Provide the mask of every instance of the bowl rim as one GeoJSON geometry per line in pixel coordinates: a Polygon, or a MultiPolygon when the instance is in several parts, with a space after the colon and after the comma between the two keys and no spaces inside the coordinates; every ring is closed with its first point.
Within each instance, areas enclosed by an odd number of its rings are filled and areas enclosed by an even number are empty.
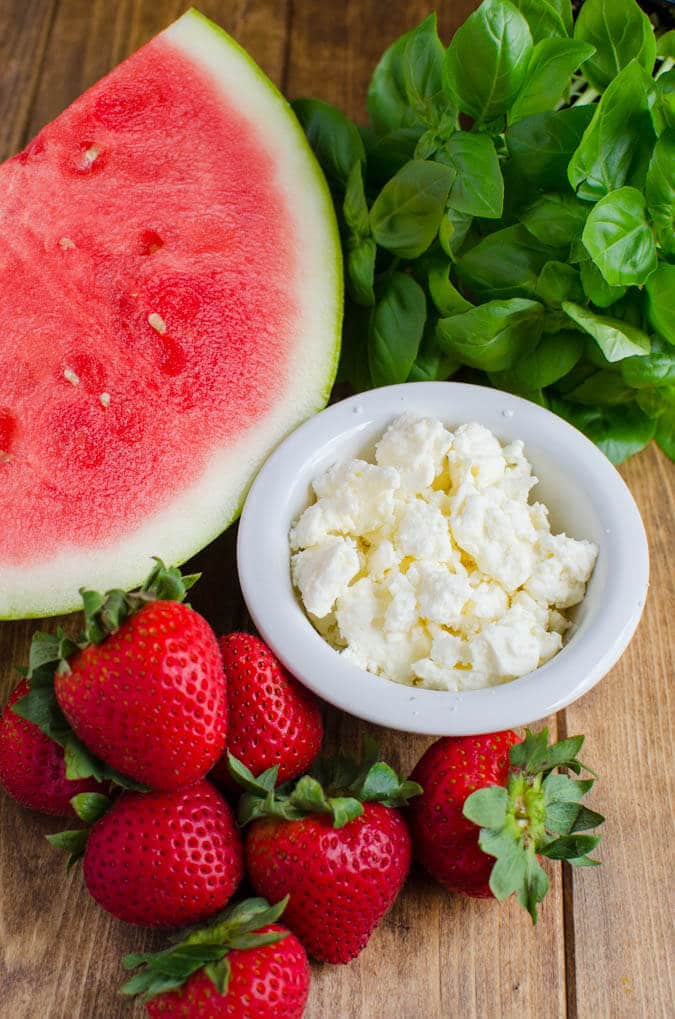
{"type": "MultiPolygon", "coordinates": [[[[371,390],[335,403],[297,428],[271,454],[256,477],[244,505],[237,539],[237,564],[243,597],[257,631],[291,673],[326,702],[366,721],[401,731],[429,735],[469,735],[522,726],[560,711],[590,689],[610,670],[627,646],[640,620],[648,589],[649,567],[648,545],[643,523],[632,495],[615,467],[587,437],[559,416],[525,399],[487,387],[449,381],[408,383],[371,390]],[[292,489],[288,479],[302,477],[307,467],[331,443],[380,418],[384,429],[387,420],[408,409],[421,414],[420,404],[453,405],[453,400],[476,403],[476,411],[465,419],[479,421],[488,416],[529,422],[535,429],[542,450],[555,449],[556,461],[574,459],[574,466],[593,487],[594,504],[602,503],[602,517],[611,551],[612,584],[607,583],[607,604],[589,629],[567,645],[547,663],[526,676],[493,687],[459,692],[429,690],[392,682],[345,661],[312,626],[292,588],[290,577],[290,553],[286,540],[285,570],[274,563],[279,533],[270,526],[271,508],[282,505],[292,489]],[[488,415],[486,401],[493,404],[488,415]]],[[[425,412],[442,419],[435,405],[425,412]]]]}

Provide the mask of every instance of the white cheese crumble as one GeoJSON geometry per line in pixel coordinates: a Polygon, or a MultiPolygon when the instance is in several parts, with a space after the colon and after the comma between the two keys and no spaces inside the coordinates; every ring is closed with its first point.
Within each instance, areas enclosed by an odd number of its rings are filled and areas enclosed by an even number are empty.
{"type": "Polygon", "coordinates": [[[316,499],[295,522],[290,533],[292,579],[310,619],[322,636],[346,658],[357,666],[400,683],[435,689],[458,691],[496,685],[534,671],[559,651],[570,622],[562,611],[581,602],[599,550],[593,542],[551,534],[546,506],[528,501],[531,488],[537,483],[520,441],[503,446],[487,428],[473,422],[449,431],[440,421],[405,414],[393,421],[376,446],[375,464],[359,459],[333,466],[312,483],[316,499]]]}

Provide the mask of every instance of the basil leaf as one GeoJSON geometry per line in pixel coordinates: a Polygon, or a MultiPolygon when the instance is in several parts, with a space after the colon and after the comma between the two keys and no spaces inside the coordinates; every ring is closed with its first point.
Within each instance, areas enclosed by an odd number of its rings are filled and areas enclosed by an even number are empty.
{"type": "Polygon", "coordinates": [[[573,404],[563,400],[553,399],[551,405],[552,409],[586,434],[605,454],[617,466],[645,447],[654,435],[656,428],[656,422],[651,420],[636,405],[626,404],[616,407],[588,408],[573,404]]]}
{"type": "Polygon", "coordinates": [[[608,284],[593,259],[588,258],[580,263],[581,282],[586,296],[598,307],[603,309],[609,307],[622,297],[626,291],[626,287],[622,286],[615,287],[608,284]]]}
{"type": "Polygon", "coordinates": [[[505,301],[491,301],[461,314],[439,319],[436,330],[436,335],[441,346],[458,357],[467,365],[487,371],[498,371],[510,368],[521,357],[533,349],[541,334],[543,306],[535,301],[513,299],[505,301]]]}
{"type": "Polygon", "coordinates": [[[430,261],[427,273],[427,281],[428,289],[437,311],[442,316],[448,316],[468,310],[472,307],[471,303],[465,299],[450,280],[450,271],[453,264],[440,257],[430,261]]]}
{"type": "Polygon", "coordinates": [[[567,376],[583,355],[585,343],[582,333],[571,330],[563,330],[554,334],[544,336],[533,351],[514,365],[509,371],[499,373],[496,383],[502,387],[521,393],[526,393],[540,390],[567,376]]]}
{"type": "Polygon", "coordinates": [[[407,381],[442,381],[448,379],[460,367],[460,363],[457,359],[440,348],[436,340],[434,328],[427,328],[424,335],[407,381]]]}
{"type": "Polygon", "coordinates": [[[658,242],[665,253],[670,256],[675,256],[675,131],[669,131],[660,137],[654,148],[647,175],[645,193],[648,208],[656,230],[658,242]]]}
{"type": "Polygon", "coordinates": [[[384,187],[374,202],[370,214],[371,233],[380,246],[404,258],[416,258],[428,248],[437,234],[454,174],[450,167],[430,161],[414,160],[404,166],[384,187]]]}
{"type": "Polygon", "coordinates": [[[555,307],[560,307],[564,301],[582,302],[584,297],[579,274],[573,267],[559,261],[549,261],[543,266],[535,287],[535,296],[544,302],[555,307]]]}
{"type": "Polygon", "coordinates": [[[649,110],[649,100],[654,85],[637,61],[631,61],[611,83],[596,106],[594,115],[569,163],[568,172],[569,182],[582,199],[595,201],[626,183],[636,149],[642,139],[655,138],[649,110]]]}
{"type": "Polygon", "coordinates": [[[620,366],[622,376],[626,383],[634,388],[640,389],[650,387],[672,387],[675,383],[675,353],[657,339],[653,342],[652,351],[649,355],[630,357],[621,361],[620,366]]]}
{"type": "Polygon", "coordinates": [[[572,35],[572,10],[570,0],[511,0],[528,22],[532,37],[535,43],[543,39],[557,37],[564,38],[572,35]]]}
{"type": "Polygon", "coordinates": [[[648,321],[653,328],[671,344],[675,344],[675,265],[663,264],[647,280],[645,288],[647,296],[646,304],[648,321]]]}
{"type": "Polygon", "coordinates": [[[572,195],[561,193],[552,193],[543,195],[526,208],[520,216],[520,221],[535,238],[551,246],[562,247],[570,245],[575,238],[581,235],[588,213],[588,206],[572,195]]]}
{"type": "Polygon", "coordinates": [[[357,304],[364,306],[371,306],[375,303],[374,284],[375,265],[377,250],[374,240],[370,236],[359,240],[352,246],[348,246],[346,254],[347,268],[347,279],[350,295],[357,304]]]}
{"type": "Polygon", "coordinates": [[[656,44],[653,27],[648,17],[634,0],[585,0],[577,17],[574,30],[574,38],[592,44],[596,50],[596,55],[589,60],[584,68],[584,74],[592,86],[600,91],[604,90],[623,68],[627,66],[633,59],[651,75],[656,56],[656,44]]]}
{"type": "Polygon", "coordinates": [[[365,152],[362,140],[357,127],[335,107],[328,103],[313,99],[300,98],[292,101],[291,105],[321,166],[329,179],[345,186],[354,163],[365,161],[365,152]]]}
{"type": "Polygon", "coordinates": [[[399,128],[386,135],[380,137],[365,129],[361,133],[366,146],[368,182],[370,186],[384,184],[409,161],[414,158],[414,154],[421,137],[425,133],[423,127],[399,128]]]}
{"type": "Polygon", "coordinates": [[[607,360],[611,362],[615,362],[630,356],[650,352],[651,346],[649,338],[643,331],[618,319],[599,315],[586,308],[570,302],[563,302],[563,308],[567,315],[582,329],[594,338],[607,360]]]}
{"type": "Polygon", "coordinates": [[[569,190],[567,171],[569,161],[579,144],[593,117],[594,108],[590,106],[576,106],[570,109],[527,117],[508,127],[505,137],[514,177],[527,185],[548,190],[569,190]]]}
{"type": "Polygon", "coordinates": [[[374,385],[379,386],[405,382],[410,374],[421,341],[426,319],[426,301],[423,289],[407,274],[395,272],[386,283],[385,288],[375,307],[371,320],[368,341],[368,357],[371,377],[374,385]]]}
{"type": "Polygon", "coordinates": [[[505,299],[512,297],[529,297],[534,296],[539,275],[545,263],[550,260],[552,249],[536,239],[520,224],[494,232],[488,235],[457,261],[457,269],[461,280],[467,283],[472,293],[481,298],[505,299]]]}
{"type": "MultiPolygon", "coordinates": [[[[668,129],[675,129],[675,67],[669,71],[660,75],[655,83],[656,89],[656,98],[650,110],[655,130],[658,136],[668,129]]],[[[675,34],[675,32],[667,34],[675,34]]]]}
{"type": "Polygon", "coordinates": [[[671,407],[664,412],[659,418],[656,427],[654,436],[657,443],[662,450],[671,460],[675,460],[675,410],[671,407]]]}
{"type": "Polygon", "coordinates": [[[362,166],[360,162],[355,162],[349,174],[343,205],[343,214],[345,222],[351,232],[359,236],[369,236],[370,230],[368,208],[364,190],[362,166]]]}
{"type": "Polygon", "coordinates": [[[454,261],[464,242],[471,228],[473,221],[473,217],[448,207],[441,222],[438,237],[441,248],[450,260],[454,261]]]}
{"type": "Polygon", "coordinates": [[[508,113],[508,122],[513,123],[525,117],[552,109],[569,87],[571,76],[595,51],[593,45],[565,38],[546,38],[536,43],[530,57],[524,82],[515,100],[508,113]]]}
{"type": "Polygon", "coordinates": [[[454,210],[472,216],[487,218],[499,218],[503,213],[504,183],[494,142],[488,135],[456,131],[436,155],[436,159],[452,168],[456,175],[450,189],[448,203],[454,210]]]}
{"type": "Polygon", "coordinates": [[[642,285],[657,267],[657,256],[654,236],[646,218],[646,205],[644,197],[636,188],[623,187],[612,192],[598,202],[589,214],[582,236],[583,243],[608,284],[612,286],[642,285]]]}
{"type": "Polygon", "coordinates": [[[632,398],[632,390],[626,383],[621,374],[610,370],[602,369],[592,375],[577,387],[567,394],[567,398],[575,402],[592,406],[601,405],[611,406],[626,402],[632,398]]]}
{"type": "Polygon", "coordinates": [[[437,33],[436,16],[433,12],[417,27],[399,38],[387,49],[376,67],[368,91],[368,114],[377,134],[384,135],[400,128],[411,127],[419,122],[436,125],[441,111],[449,106],[442,92],[444,50],[437,33]]]}
{"type": "Polygon", "coordinates": [[[517,95],[525,75],[528,60],[532,47],[532,37],[526,20],[508,0],[484,0],[479,8],[466,19],[456,32],[447,51],[445,61],[445,86],[457,107],[480,123],[491,121],[505,113],[517,95]]]}

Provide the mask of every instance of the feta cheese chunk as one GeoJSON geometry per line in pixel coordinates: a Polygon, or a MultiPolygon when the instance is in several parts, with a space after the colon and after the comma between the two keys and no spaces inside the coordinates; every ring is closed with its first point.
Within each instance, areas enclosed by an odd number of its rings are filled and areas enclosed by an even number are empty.
{"type": "Polygon", "coordinates": [[[349,663],[400,683],[440,690],[464,691],[500,684],[531,672],[557,654],[571,625],[563,610],[582,600],[598,554],[594,543],[551,533],[547,507],[528,500],[536,480],[520,440],[504,446],[487,428],[475,423],[463,424],[452,433],[439,421],[405,414],[393,421],[377,444],[374,465],[363,458],[332,466],[313,482],[314,502],[299,516],[289,535],[293,582],[316,629],[349,663]]]}

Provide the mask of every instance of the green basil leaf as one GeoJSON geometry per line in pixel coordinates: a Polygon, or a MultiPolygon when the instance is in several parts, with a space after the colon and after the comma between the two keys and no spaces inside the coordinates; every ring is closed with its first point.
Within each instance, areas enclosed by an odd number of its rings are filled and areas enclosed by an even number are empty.
{"type": "Polygon", "coordinates": [[[452,267],[452,263],[440,257],[430,261],[427,273],[427,282],[430,295],[438,312],[442,316],[448,316],[468,310],[472,307],[471,303],[465,299],[450,280],[450,271],[452,267]]]}
{"type": "Polygon", "coordinates": [[[656,422],[647,417],[636,405],[624,404],[619,407],[585,407],[562,400],[553,399],[552,409],[586,434],[605,454],[617,466],[645,447],[654,435],[656,430],[656,422]]]}
{"type": "Polygon", "coordinates": [[[548,261],[542,268],[535,287],[535,296],[547,304],[556,307],[560,307],[564,301],[582,302],[584,297],[579,274],[573,267],[559,261],[548,261]]]}
{"type": "Polygon", "coordinates": [[[426,250],[435,238],[442,220],[446,202],[454,174],[450,167],[430,161],[414,160],[404,166],[384,187],[371,207],[370,220],[372,234],[378,245],[404,258],[416,258],[426,250]]]}
{"type": "Polygon", "coordinates": [[[535,43],[543,39],[552,38],[564,38],[572,35],[572,9],[570,0],[511,0],[528,22],[532,37],[535,43]]]}
{"type": "Polygon", "coordinates": [[[675,29],[671,29],[658,37],[656,41],[656,48],[657,56],[675,61],[675,29]]]}
{"type": "Polygon", "coordinates": [[[577,17],[574,30],[574,38],[592,44],[597,52],[584,66],[584,75],[594,88],[602,92],[633,59],[651,75],[656,56],[656,44],[653,27],[648,17],[634,0],[585,0],[577,17]]]}
{"type": "Polygon", "coordinates": [[[491,121],[505,113],[515,98],[523,82],[532,45],[532,39],[527,21],[508,0],[484,0],[479,8],[471,14],[456,32],[447,51],[445,61],[445,86],[457,107],[480,123],[491,121]]]}
{"type": "Polygon", "coordinates": [[[656,230],[658,243],[668,256],[675,256],[675,131],[670,131],[661,135],[655,146],[649,166],[646,180],[645,193],[648,208],[656,230]]]}
{"type": "Polygon", "coordinates": [[[632,389],[626,383],[620,373],[603,369],[592,375],[577,387],[567,394],[567,398],[575,402],[592,406],[613,405],[628,402],[632,397],[632,389]]]}
{"type": "Polygon", "coordinates": [[[547,190],[569,190],[567,174],[568,165],[594,115],[594,106],[576,106],[570,109],[529,116],[508,127],[505,137],[515,178],[528,185],[547,190]]]}
{"type": "Polygon", "coordinates": [[[626,286],[611,286],[607,283],[599,269],[592,259],[586,258],[580,265],[581,282],[586,296],[598,307],[603,309],[609,307],[625,295],[626,286]]]}
{"type": "Polygon", "coordinates": [[[581,333],[571,330],[564,330],[553,334],[544,336],[533,351],[520,361],[516,363],[510,371],[502,373],[499,381],[507,388],[522,393],[538,391],[556,382],[567,375],[582,357],[585,343],[581,333]]]}
{"type": "Polygon", "coordinates": [[[656,91],[656,97],[650,111],[656,134],[661,135],[664,131],[675,129],[675,67],[659,76],[655,83],[656,91]]]}
{"type": "Polygon", "coordinates": [[[425,132],[422,126],[409,128],[399,128],[386,135],[379,137],[373,132],[363,128],[361,133],[366,146],[368,179],[370,187],[384,184],[407,163],[414,158],[415,149],[425,132]]]}
{"type": "Polygon", "coordinates": [[[569,163],[568,172],[569,182],[581,199],[595,201],[626,183],[637,147],[644,139],[655,138],[649,110],[653,84],[644,70],[636,61],[631,61],[611,83],[596,106],[594,115],[569,163]]]}
{"type": "Polygon", "coordinates": [[[521,213],[520,220],[530,233],[540,241],[550,246],[565,247],[581,235],[588,213],[588,205],[582,202],[573,195],[561,193],[549,193],[538,198],[521,213]]]}
{"type": "Polygon", "coordinates": [[[645,288],[647,296],[646,308],[649,323],[661,336],[671,344],[675,344],[675,265],[663,264],[647,280],[645,288]]]}
{"type": "Polygon", "coordinates": [[[473,217],[448,207],[440,224],[438,236],[439,243],[443,251],[451,261],[455,261],[458,254],[473,224],[473,217]]]}
{"type": "Polygon", "coordinates": [[[670,387],[675,386],[675,352],[657,338],[653,342],[652,354],[647,355],[630,357],[621,361],[620,366],[622,376],[626,383],[632,387],[638,389],[649,387],[670,387]]]}
{"type": "Polygon", "coordinates": [[[368,357],[372,381],[375,386],[380,386],[405,382],[410,374],[423,334],[426,317],[426,301],[423,289],[407,274],[395,272],[386,283],[385,288],[376,305],[371,320],[368,341],[368,357]]]}
{"type": "Polygon", "coordinates": [[[490,233],[457,261],[457,269],[461,280],[467,284],[471,292],[480,298],[503,299],[522,296],[529,297],[534,296],[539,274],[555,250],[534,238],[521,224],[490,233]]]}
{"type": "Polygon", "coordinates": [[[671,407],[658,419],[654,436],[657,443],[662,450],[671,460],[675,460],[675,409],[671,407]]]}
{"type": "Polygon", "coordinates": [[[419,26],[398,38],[384,53],[376,68],[368,90],[368,114],[377,134],[383,135],[399,129],[413,126],[420,122],[424,124],[436,124],[440,110],[448,108],[442,89],[444,50],[437,33],[436,15],[432,13],[419,26]]]}
{"type": "Polygon", "coordinates": [[[440,348],[437,342],[434,328],[427,328],[425,332],[407,381],[444,381],[456,372],[460,366],[460,361],[440,348]]]}
{"type": "Polygon", "coordinates": [[[619,319],[599,315],[586,308],[571,302],[564,302],[563,308],[567,315],[582,329],[594,338],[607,360],[613,363],[627,357],[650,352],[651,346],[649,337],[641,330],[619,319]]]}
{"type": "Polygon", "coordinates": [[[374,285],[375,266],[377,250],[376,244],[372,238],[367,237],[360,240],[352,246],[348,246],[346,253],[347,281],[350,295],[357,304],[368,307],[372,306],[375,302],[374,285]]]}
{"type": "Polygon", "coordinates": [[[359,236],[368,236],[370,231],[368,208],[364,188],[362,166],[360,162],[355,162],[351,170],[348,178],[343,207],[344,220],[350,231],[359,236]]]}
{"type": "Polygon", "coordinates": [[[328,103],[313,99],[300,98],[292,101],[291,105],[323,170],[331,181],[346,186],[353,163],[365,161],[364,145],[356,125],[346,118],[340,110],[328,103]]]}
{"type": "Polygon", "coordinates": [[[508,113],[508,122],[513,123],[527,116],[544,112],[553,108],[569,87],[571,76],[596,51],[592,45],[566,38],[545,38],[536,44],[530,57],[524,82],[515,100],[508,113]]]}
{"type": "Polygon", "coordinates": [[[646,205],[644,197],[637,189],[626,186],[613,191],[598,202],[589,214],[582,236],[582,242],[610,286],[642,285],[657,267],[657,256],[654,236],[646,217],[646,205]]]}
{"type": "Polygon", "coordinates": [[[499,371],[507,369],[535,347],[541,333],[544,307],[536,301],[517,299],[502,301],[491,301],[461,314],[439,319],[436,330],[436,334],[439,344],[469,366],[487,371],[499,371]]]}
{"type": "Polygon", "coordinates": [[[436,155],[437,161],[443,162],[452,168],[456,175],[451,185],[448,201],[450,208],[467,215],[488,218],[498,218],[502,216],[504,196],[504,183],[494,142],[488,135],[456,131],[436,155]]]}

